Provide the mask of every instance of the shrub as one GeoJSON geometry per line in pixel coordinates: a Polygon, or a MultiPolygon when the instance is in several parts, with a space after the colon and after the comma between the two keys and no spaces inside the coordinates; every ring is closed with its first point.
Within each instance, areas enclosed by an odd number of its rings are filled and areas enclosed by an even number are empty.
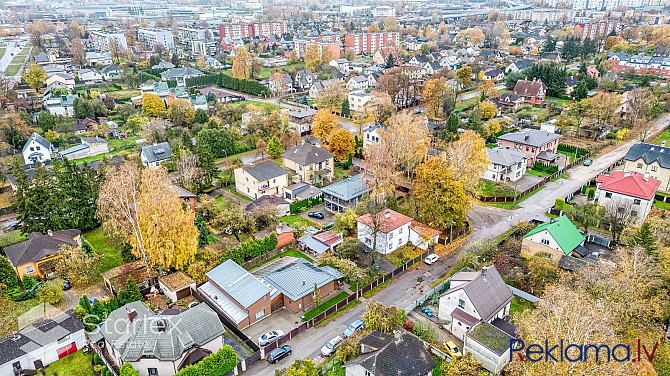
{"type": "Polygon", "coordinates": [[[534,164],[532,169],[536,171],[543,172],[548,174],[552,174],[558,171],[558,166],[544,163],[537,161],[534,164]]]}
{"type": "Polygon", "coordinates": [[[307,208],[318,205],[321,201],[323,195],[313,198],[308,198],[308,199],[296,202],[290,205],[290,210],[291,214],[295,214],[297,213],[306,211],[307,208]]]}
{"type": "Polygon", "coordinates": [[[554,207],[558,210],[563,210],[565,206],[565,201],[563,198],[559,197],[557,198],[556,198],[554,207]]]}
{"type": "Polygon", "coordinates": [[[419,322],[414,325],[412,332],[414,334],[423,340],[429,343],[435,343],[438,339],[436,331],[434,327],[430,323],[424,322],[419,322]]]}
{"type": "Polygon", "coordinates": [[[591,188],[587,188],[586,193],[588,197],[588,199],[592,199],[594,198],[596,189],[593,187],[589,187],[591,188]]]}

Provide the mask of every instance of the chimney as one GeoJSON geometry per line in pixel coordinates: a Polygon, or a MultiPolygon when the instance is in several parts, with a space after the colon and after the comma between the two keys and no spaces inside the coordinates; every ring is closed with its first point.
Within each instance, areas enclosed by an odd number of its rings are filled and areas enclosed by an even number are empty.
{"type": "Polygon", "coordinates": [[[483,267],[481,271],[482,276],[486,276],[487,272],[487,267],[483,267]]]}
{"type": "Polygon", "coordinates": [[[165,332],[166,328],[166,324],[165,320],[161,319],[159,320],[157,320],[157,326],[158,332],[165,332]]]}
{"type": "Polygon", "coordinates": [[[643,177],[644,181],[648,181],[650,177],[650,173],[647,171],[645,172],[643,177]]]}
{"type": "Polygon", "coordinates": [[[137,313],[135,309],[134,308],[128,309],[127,307],[127,312],[128,318],[130,322],[133,322],[134,319],[137,315],[137,313]]]}
{"type": "Polygon", "coordinates": [[[391,216],[390,211],[386,211],[384,214],[384,217],[388,219],[391,216]]]}
{"type": "Polygon", "coordinates": [[[303,280],[302,283],[303,286],[307,285],[306,284],[306,280],[303,280]]]}

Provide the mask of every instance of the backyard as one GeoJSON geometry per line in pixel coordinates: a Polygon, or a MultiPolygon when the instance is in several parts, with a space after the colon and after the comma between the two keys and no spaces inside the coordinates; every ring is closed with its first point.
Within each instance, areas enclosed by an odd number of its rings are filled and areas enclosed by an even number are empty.
{"type": "Polygon", "coordinates": [[[12,76],[16,75],[19,71],[21,67],[21,65],[9,65],[5,71],[5,76],[12,76]]]}
{"type": "Polygon", "coordinates": [[[236,107],[243,105],[251,105],[259,107],[264,111],[267,112],[275,111],[279,110],[279,106],[278,105],[274,103],[257,101],[251,100],[243,100],[245,101],[236,102],[231,104],[231,106],[236,107]]]}
{"type": "Polygon", "coordinates": [[[123,264],[123,259],[121,253],[121,249],[117,246],[114,243],[103,231],[102,226],[84,233],[83,234],[84,239],[90,243],[94,250],[96,252],[100,253],[101,257],[98,268],[101,273],[123,264]]]}
{"type": "Polygon", "coordinates": [[[62,358],[55,362],[50,364],[45,370],[47,375],[51,375],[56,374],[60,376],[62,375],[93,376],[94,374],[92,363],[93,356],[92,353],[84,354],[81,350],[62,358]]]}

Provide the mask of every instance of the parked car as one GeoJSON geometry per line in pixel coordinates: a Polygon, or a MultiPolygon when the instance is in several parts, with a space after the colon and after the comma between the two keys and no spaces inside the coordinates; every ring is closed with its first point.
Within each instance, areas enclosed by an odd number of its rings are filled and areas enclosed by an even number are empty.
{"type": "Polygon", "coordinates": [[[586,159],[583,164],[585,166],[590,166],[592,164],[593,160],[591,159],[586,159]]]}
{"type": "Polygon", "coordinates": [[[439,256],[435,254],[431,254],[424,259],[424,262],[429,265],[431,265],[438,261],[439,260],[439,256]]]}
{"type": "Polygon", "coordinates": [[[324,219],[324,214],[320,212],[310,212],[309,214],[308,212],[308,217],[319,219],[324,219]]]}
{"type": "Polygon", "coordinates": [[[448,341],[443,344],[446,349],[451,357],[461,357],[462,355],[458,348],[453,341],[448,341]]]}
{"type": "Polygon", "coordinates": [[[363,321],[359,319],[355,321],[352,324],[344,330],[343,335],[347,338],[349,337],[358,331],[364,329],[365,325],[363,321]]]}
{"type": "Polygon", "coordinates": [[[336,336],[325,344],[322,348],[321,350],[321,354],[326,357],[332,356],[343,340],[344,339],[340,336],[336,336]]]}
{"type": "Polygon", "coordinates": [[[284,345],[273,350],[269,353],[267,357],[267,361],[272,364],[276,363],[283,358],[291,354],[292,350],[290,346],[288,345],[284,345]]]}
{"type": "Polygon", "coordinates": [[[192,308],[196,307],[199,303],[197,302],[191,302],[188,306],[189,309],[192,308]]]}
{"type": "Polygon", "coordinates": [[[65,291],[71,289],[71,287],[72,287],[70,282],[67,279],[63,281],[63,288],[61,288],[65,291]]]}
{"type": "Polygon", "coordinates": [[[266,333],[260,337],[258,339],[259,346],[266,346],[284,336],[285,333],[281,330],[275,330],[267,333],[266,333]]]}

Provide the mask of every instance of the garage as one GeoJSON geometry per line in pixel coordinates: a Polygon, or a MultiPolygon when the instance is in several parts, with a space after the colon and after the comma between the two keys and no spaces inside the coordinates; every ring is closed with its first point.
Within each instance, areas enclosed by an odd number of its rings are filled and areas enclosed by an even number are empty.
{"type": "Polygon", "coordinates": [[[61,348],[57,349],[58,358],[60,359],[77,351],[77,347],[75,342],[61,348]]]}

